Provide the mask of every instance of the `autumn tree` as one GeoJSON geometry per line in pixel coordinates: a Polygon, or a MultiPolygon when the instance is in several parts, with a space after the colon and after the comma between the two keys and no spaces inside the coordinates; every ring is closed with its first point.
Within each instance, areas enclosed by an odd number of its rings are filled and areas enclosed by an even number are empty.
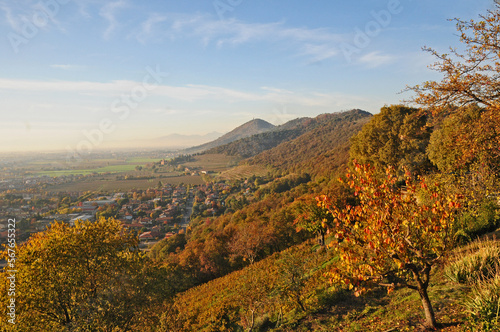
{"type": "MultiPolygon", "coordinates": [[[[142,323],[155,315],[147,310],[155,303],[159,303],[169,293],[168,283],[163,280],[163,274],[160,268],[156,268],[154,263],[147,264],[138,250],[138,238],[124,230],[119,222],[112,219],[101,219],[95,223],[85,222],[76,222],[74,228],[62,222],[54,222],[47,231],[38,233],[32,236],[27,243],[16,249],[16,325],[12,326],[5,321],[6,313],[1,314],[0,323],[2,331],[9,326],[15,331],[88,331],[139,330],[142,323]]],[[[0,300],[2,308],[6,308],[7,295],[6,286],[7,273],[1,273],[0,300]]]]}
{"type": "Polygon", "coordinates": [[[304,258],[289,252],[283,252],[281,258],[277,263],[279,276],[275,290],[277,294],[288,302],[291,302],[305,312],[306,308],[304,302],[305,298],[304,289],[310,275],[306,269],[306,262],[304,262],[304,258]]]}
{"type": "Polygon", "coordinates": [[[259,256],[259,254],[275,240],[275,236],[271,228],[263,223],[253,222],[249,222],[249,223],[241,227],[230,244],[230,248],[233,253],[233,255],[242,257],[246,261],[247,261],[252,265],[259,256]]]}
{"type": "Polygon", "coordinates": [[[500,154],[498,154],[499,147],[498,143],[500,138],[500,128],[490,116],[488,111],[475,105],[470,105],[451,115],[445,119],[438,129],[433,132],[428,149],[429,157],[434,164],[438,167],[440,171],[447,173],[453,172],[458,173],[472,172],[486,176],[490,173],[492,177],[500,171],[500,154]]]}
{"type": "Polygon", "coordinates": [[[500,109],[500,8],[498,7],[494,10],[488,11],[486,15],[480,15],[480,20],[464,21],[458,18],[454,19],[463,48],[450,48],[448,54],[442,54],[428,46],[423,48],[432,55],[438,60],[429,67],[445,76],[441,81],[428,81],[410,88],[417,93],[413,101],[436,112],[445,110],[449,105],[463,106],[473,104],[478,104],[489,109],[500,109]]]}
{"type": "Polygon", "coordinates": [[[396,187],[397,179],[394,168],[388,167],[385,179],[375,176],[375,169],[368,165],[354,164],[354,170],[347,174],[346,184],[355,191],[360,203],[354,206],[350,205],[340,208],[330,203],[330,199],[325,196],[318,197],[318,205],[328,209],[334,218],[331,230],[333,236],[330,245],[340,259],[328,273],[333,282],[345,285],[354,290],[356,295],[363,293],[368,287],[382,284],[392,291],[398,284],[418,291],[423,305],[427,327],[434,328],[436,324],[435,316],[428,295],[428,290],[432,268],[446,253],[452,241],[453,212],[458,205],[455,200],[443,196],[438,189],[426,184],[424,180],[412,182],[410,174],[406,174],[406,191],[396,187]]]}
{"type": "Polygon", "coordinates": [[[322,246],[325,244],[325,237],[327,230],[331,225],[333,218],[331,214],[323,207],[313,204],[306,200],[306,201],[299,200],[297,203],[297,209],[298,215],[294,222],[297,226],[297,231],[304,230],[311,233],[316,234],[318,243],[322,246]]]}
{"type": "Polygon", "coordinates": [[[265,277],[267,274],[258,273],[255,267],[253,267],[253,273],[246,273],[241,276],[239,291],[236,297],[238,302],[241,307],[240,319],[240,323],[245,330],[249,332],[254,331],[256,323],[256,317],[266,311],[266,308],[271,300],[270,295],[273,291],[272,287],[273,283],[272,277],[265,277]]]}
{"type": "MultiPolygon", "coordinates": [[[[460,125],[460,136],[462,145],[471,145],[467,151],[467,158],[471,154],[475,155],[488,153],[498,160],[500,156],[500,137],[498,133],[500,125],[500,5],[475,20],[465,21],[455,18],[461,48],[450,48],[449,53],[442,54],[436,50],[426,46],[424,50],[435,56],[436,62],[429,67],[444,76],[440,81],[427,81],[420,85],[409,87],[416,94],[409,100],[422,106],[424,110],[440,118],[450,113],[467,113],[470,108],[466,106],[479,107],[481,110],[481,121],[476,121],[473,127],[464,128],[464,125],[460,125]],[[481,138],[489,135],[494,138],[486,144],[480,144],[481,138]]],[[[463,150],[456,153],[464,153],[463,150]]]]}

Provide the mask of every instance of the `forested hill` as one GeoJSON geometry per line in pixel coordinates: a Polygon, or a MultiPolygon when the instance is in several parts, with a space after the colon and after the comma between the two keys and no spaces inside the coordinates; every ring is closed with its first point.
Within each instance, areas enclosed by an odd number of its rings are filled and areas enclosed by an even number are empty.
{"type": "Polygon", "coordinates": [[[364,124],[368,122],[372,116],[370,113],[357,109],[346,112],[330,114],[323,114],[313,119],[310,119],[309,123],[303,123],[306,129],[304,133],[299,136],[280,144],[275,147],[263,152],[248,160],[248,164],[256,164],[275,167],[284,170],[295,172],[307,172],[314,175],[330,173],[347,162],[349,154],[349,144],[350,138],[360,130],[364,124]]]}
{"type": "Polygon", "coordinates": [[[202,145],[189,148],[183,151],[184,154],[192,154],[202,152],[209,149],[219,146],[223,145],[239,140],[243,138],[273,130],[276,127],[270,123],[260,119],[254,119],[234,129],[228,133],[224,135],[213,141],[206,143],[202,145]]]}
{"type": "MultiPolygon", "coordinates": [[[[282,125],[275,127],[273,130],[248,137],[223,145],[207,150],[206,153],[220,153],[233,156],[239,156],[245,158],[253,157],[267,150],[269,150],[285,142],[291,141],[322,126],[335,123],[334,126],[339,127],[338,121],[345,121],[350,122],[362,117],[372,115],[368,113],[360,110],[354,110],[344,113],[324,114],[314,118],[300,118],[292,120],[282,125]]],[[[317,132],[321,135],[324,132],[317,132]]],[[[341,136],[337,138],[343,139],[341,136]]]]}

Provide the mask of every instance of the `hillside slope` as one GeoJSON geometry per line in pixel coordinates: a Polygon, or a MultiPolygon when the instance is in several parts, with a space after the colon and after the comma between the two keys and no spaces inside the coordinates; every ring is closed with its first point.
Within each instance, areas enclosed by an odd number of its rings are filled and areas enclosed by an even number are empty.
{"type": "Polygon", "coordinates": [[[295,129],[283,130],[275,130],[255,135],[232,142],[228,144],[216,147],[206,151],[206,153],[215,154],[222,153],[231,156],[239,156],[245,158],[252,157],[262,152],[270,149],[282,143],[283,142],[291,140],[299,136],[304,133],[303,128],[293,128],[295,129]]]}
{"type": "MultiPolygon", "coordinates": [[[[322,181],[315,175],[326,174],[336,179],[337,171],[332,165],[340,166],[347,163],[348,157],[349,140],[370,117],[369,113],[356,110],[350,112],[322,115],[314,119],[309,119],[305,125],[311,129],[292,141],[286,142],[255,157],[247,162],[254,162],[258,167],[246,166],[250,171],[252,168],[265,170],[259,175],[253,174],[246,177],[234,177],[223,183],[224,190],[219,190],[220,201],[205,205],[206,197],[200,188],[196,194],[198,198],[191,217],[191,229],[186,236],[186,246],[177,251],[165,256],[162,247],[167,243],[161,242],[152,249],[161,257],[182,270],[190,271],[184,280],[191,280],[188,287],[192,287],[234,271],[248,264],[247,249],[241,251],[237,248],[247,248],[250,243],[257,243],[255,249],[250,250],[253,261],[257,261],[275,252],[283,250],[301,242],[312,234],[301,232],[297,233],[295,222],[301,213],[300,202],[314,202],[314,195],[332,192],[342,193],[337,184],[322,181]],[[271,167],[260,167],[268,163],[271,167]],[[344,153],[337,156],[338,151],[344,153]]],[[[207,184],[207,188],[214,188],[215,184],[207,184]]]]}
{"type": "MultiPolygon", "coordinates": [[[[390,294],[384,289],[377,289],[361,297],[356,297],[352,292],[341,287],[333,288],[324,274],[334,258],[328,250],[319,250],[309,241],[273,255],[245,268],[189,290],[176,296],[170,315],[164,315],[162,323],[180,332],[201,331],[242,331],[247,330],[277,332],[302,331],[422,331],[421,301],[415,291],[402,287],[390,294]]],[[[465,312],[459,308],[467,294],[460,285],[450,282],[443,274],[443,267],[439,267],[434,273],[435,280],[431,292],[431,297],[436,305],[436,315],[439,321],[443,323],[440,331],[455,332],[464,331],[467,325],[465,312]]]]}
{"type": "Polygon", "coordinates": [[[248,160],[249,165],[255,165],[270,166],[284,170],[293,172],[298,171],[317,175],[329,173],[346,163],[348,159],[349,143],[350,138],[361,129],[364,124],[368,122],[372,115],[370,113],[357,109],[346,112],[330,114],[324,114],[310,120],[309,123],[305,123],[307,130],[301,135],[291,140],[282,143],[271,149],[265,151],[248,160]]]}
{"type": "Polygon", "coordinates": [[[310,129],[310,125],[313,120],[310,118],[305,117],[303,118],[299,118],[289,121],[284,124],[277,126],[270,131],[258,134],[229,143],[206,151],[206,153],[220,153],[232,156],[237,156],[245,158],[250,158],[262,152],[270,149],[286,141],[288,141],[298,137],[306,132],[310,129]]]}

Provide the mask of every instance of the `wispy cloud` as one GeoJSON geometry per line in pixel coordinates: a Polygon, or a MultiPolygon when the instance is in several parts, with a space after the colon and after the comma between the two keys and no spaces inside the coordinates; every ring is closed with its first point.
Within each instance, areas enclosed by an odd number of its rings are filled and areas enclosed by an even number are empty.
{"type": "MultiPolygon", "coordinates": [[[[4,1],[0,0],[0,8],[4,15],[4,21],[13,31],[18,32],[22,32],[22,29],[26,22],[30,22],[33,23],[33,18],[36,13],[40,13],[40,3],[33,0],[17,1],[4,1]]],[[[37,28],[42,28],[41,24],[42,20],[37,21],[37,28]]]]}
{"type": "Polygon", "coordinates": [[[69,71],[78,71],[83,70],[87,67],[84,66],[67,64],[53,64],[49,66],[52,68],[59,69],[69,71]]]}
{"type": "Polygon", "coordinates": [[[105,19],[108,23],[107,27],[103,34],[103,39],[108,40],[116,29],[118,28],[120,24],[116,17],[116,13],[120,10],[126,8],[129,4],[124,0],[119,0],[107,4],[100,9],[99,15],[105,19]]]}
{"type": "MultiPolygon", "coordinates": [[[[274,87],[263,87],[255,91],[245,91],[216,86],[188,84],[183,86],[161,85],[149,92],[151,97],[161,97],[161,101],[179,101],[185,103],[216,102],[226,106],[236,103],[261,103],[294,105],[304,107],[333,107],[332,110],[366,103],[365,98],[338,93],[308,92],[297,92],[274,87]]],[[[142,84],[141,82],[129,81],[94,82],[86,81],[77,82],[71,81],[47,81],[0,79],[0,90],[21,92],[44,92],[73,93],[93,97],[109,97],[118,96],[142,84]]]]}
{"type": "Polygon", "coordinates": [[[9,26],[11,30],[25,37],[27,31],[42,29],[43,30],[48,30],[51,26],[55,26],[60,31],[65,32],[65,29],[63,25],[59,20],[59,15],[58,14],[62,5],[57,2],[53,3],[49,1],[30,0],[14,1],[6,1],[0,0],[0,16],[3,11],[3,21],[0,17],[0,24],[4,22],[9,26]]]}
{"type": "Polygon", "coordinates": [[[141,25],[140,29],[132,35],[142,43],[146,43],[150,40],[167,39],[172,40],[186,38],[192,38],[199,39],[205,46],[212,45],[219,47],[240,45],[255,42],[280,43],[295,48],[297,54],[309,57],[316,61],[324,60],[337,55],[338,44],[344,39],[343,35],[332,33],[327,29],[319,28],[313,29],[305,27],[288,27],[284,21],[265,23],[247,23],[234,19],[220,20],[208,15],[198,14],[189,15],[181,14],[151,14],[141,25]]]}
{"type": "Polygon", "coordinates": [[[104,92],[119,91],[132,87],[137,84],[137,82],[127,81],[113,81],[109,83],[82,81],[77,82],[71,81],[57,81],[51,80],[47,81],[35,80],[7,79],[0,79],[0,89],[4,90],[19,91],[43,91],[66,92],[79,92],[100,91],[104,92]]]}
{"type": "Polygon", "coordinates": [[[390,55],[384,54],[378,51],[374,51],[364,55],[360,57],[358,61],[362,64],[370,68],[373,68],[389,64],[395,61],[396,57],[390,55]]]}
{"type": "Polygon", "coordinates": [[[141,27],[144,34],[151,34],[154,26],[167,20],[168,19],[165,15],[157,14],[153,14],[144,22],[143,22],[141,27]]]}
{"type": "Polygon", "coordinates": [[[289,90],[277,88],[274,87],[262,86],[261,89],[262,90],[268,91],[276,93],[289,94],[293,94],[293,92],[289,90]]]}
{"type": "Polygon", "coordinates": [[[338,48],[336,43],[316,44],[308,44],[303,45],[302,49],[301,54],[310,58],[312,63],[319,62],[331,58],[335,56],[339,53],[338,48]]]}

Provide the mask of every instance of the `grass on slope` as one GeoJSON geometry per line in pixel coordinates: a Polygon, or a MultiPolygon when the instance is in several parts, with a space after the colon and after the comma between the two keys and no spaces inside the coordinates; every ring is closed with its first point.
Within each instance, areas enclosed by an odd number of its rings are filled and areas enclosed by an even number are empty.
{"type": "MultiPolygon", "coordinates": [[[[192,289],[178,296],[174,306],[176,314],[165,318],[169,324],[176,324],[177,331],[263,331],[287,332],[292,331],[392,331],[423,331],[424,317],[420,299],[416,291],[405,288],[400,288],[389,294],[382,288],[373,290],[363,297],[356,297],[349,291],[340,289],[335,291],[330,286],[323,273],[329,264],[334,264],[335,260],[323,250],[317,251],[312,249],[312,243],[306,243],[273,255],[244,269],[192,289]]],[[[429,294],[441,331],[453,332],[466,331],[496,331],[495,327],[487,330],[485,322],[473,323],[466,304],[473,294],[473,286],[452,282],[445,274],[445,264],[433,269],[429,294]]],[[[463,252],[463,248],[458,248],[456,252],[463,252]]],[[[464,259],[462,255],[452,259],[464,259]]],[[[446,265],[455,264],[452,260],[446,265]]]]}

